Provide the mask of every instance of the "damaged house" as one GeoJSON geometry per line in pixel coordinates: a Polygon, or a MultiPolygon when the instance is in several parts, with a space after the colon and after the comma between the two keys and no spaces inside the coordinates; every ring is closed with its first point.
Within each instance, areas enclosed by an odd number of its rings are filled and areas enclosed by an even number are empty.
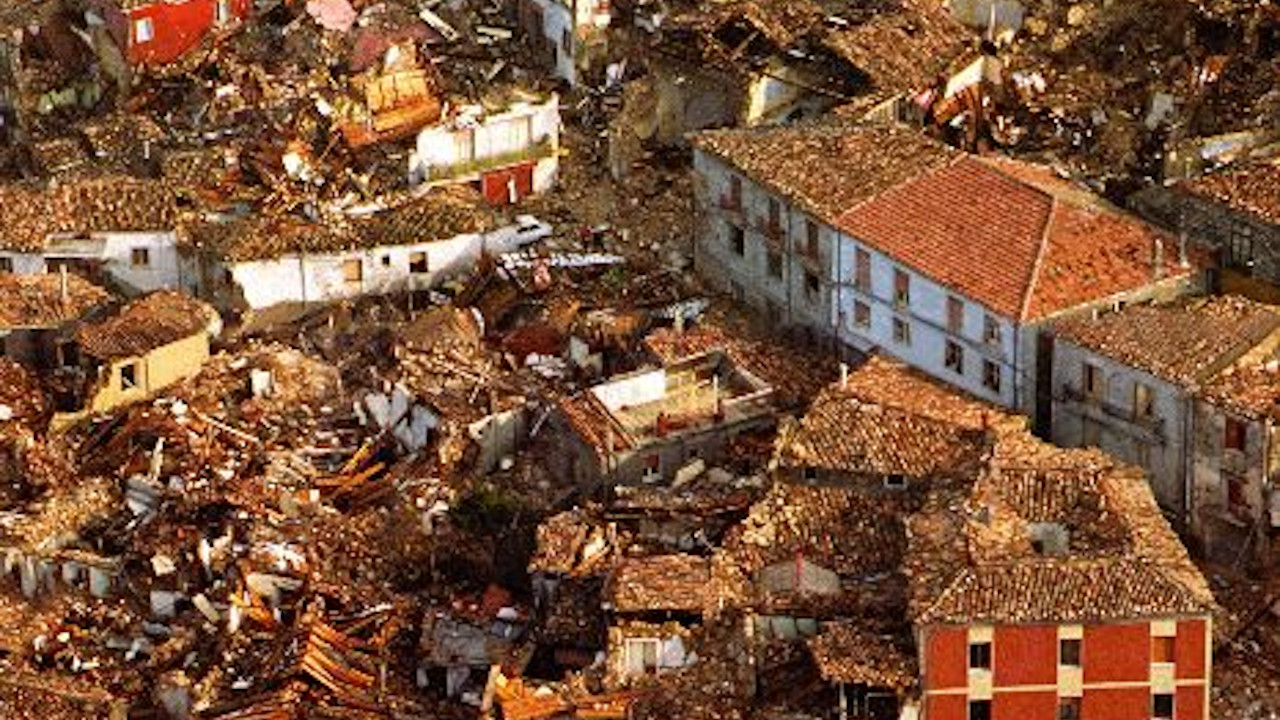
{"type": "Polygon", "coordinates": [[[88,414],[97,413],[150,397],[165,387],[197,373],[209,356],[210,340],[221,332],[221,320],[212,307],[179,291],[157,291],[126,304],[114,315],[99,322],[79,326],[75,335],[75,350],[64,356],[72,362],[55,372],[55,405],[59,413],[53,421],[59,425],[72,422],[88,414]]]}
{"type": "Polygon", "coordinates": [[[683,554],[672,554],[620,559],[611,574],[604,590],[604,606],[611,616],[608,634],[607,677],[623,685],[678,669],[697,662],[697,653],[693,646],[702,621],[707,584],[710,580],[710,558],[683,554]]]}
{"type": "Polygon", "coordinates": [[[863,7],[805,1],[781,3],[736,0],[732,2],[679,6],[655,23],[652,92],[633,99],[642,103],[660,141],[679,141],[685,133],[712,127],[750,126],[812,118],[836,106],[853,104],[865,111],[929,87],[972,40],[972,33],[955,21],[939,3],[917,0],[863,7]]]}
{"type": "Polygon", "coordinates": [[[695,136],[695,186],[704,219],[695,239],[695,266],[711,284],[764,311],[774,323],[802,328],[814,335],[861,352],[875,348],[979,398],[1032,415],[1041,431],[1048,429],[1050,349],[1041,339],[1043,328],[1054,319],[1151,298],[1174,297],[1202,288],[1201,257],[1183,244],[1037,165],[961,153],[902,127],[831,123],[784,128],[712,131],[695,136]]]}
{"type": "Polygon", "coordinates": [[[53,274],[29,275],[0,274],[0,354],[35,368],[55,368],[72,364],[74,349],[73,336],[75,327],[82,319],[109,304],[113,298],[108,292],[77,275],[64,272],[53,274]]]}
{"type": "Polygon", "coordinates": [[[8,184],[0,189],[0,271],[29,275],[53,271],[63,267],[105,287],[131,295],[165,288],[190,287],[194,279],[185,272],[179,248],[179,205],[174,189],[163,182],[120,176],[56,179],[44,184],[8,184]]]}
{"type": "Polygon", "coordinates": [[[431,186],[466,183],[477,185],[486,200],[495,205],[513,204],[526,196],[545,192],[554,186],[559,164],[560,138],[559,96],[554,94],[541,102],[517,101],[498,112],[486,113],[481,106],[466,106],[447,121],[423,129],[417,136],[416,147],[409,160],[410,181],[431,186]]]}
{"type": "Polygon", "coordinates": [[[1270,517],[1271,434],[1265,427],[1265,416],[1249,410],[1277,398],[1267,368],[1280,346],[1280,315],[1273,308],[1234,296],[1154,306],[1135,306],[1094,319],[1076,318],[1054,327],[1054,441],[1064,446],[1096,446],[1147,471],[1156,498],[1178,525],[1189,530],[1212,552],[1243,552],[1252,540],[1260,541],[1253,549],[1263,551],[1275,526],[1270,517]],[[1246,377],[1258,383],[1251,388],[1240,382],[1246,377]]]}
{"type": "Polygon", "coordinates": [[[776,410],[773,389],[721,351],[711,351],[668,363],[656,369],[645,369],[614,378],[561,401],[560,408],[569,425],[571,441],[568,474],[585,486],[671,483],[684,466],[698,459],[712,465],[722,454],[727,443],[740,433],[774,425],[776,410]]]}
{"type": "Polygon", "coordinates": [[[253,11],[253,0],[180,0],[176,2],[161,0],[86,0],[90,23],[105,26],[106,34],[131,65],[158,66],[173,62],[200,46],[207,37],[230,30],[240,25],[253,11]]]}
{"type": "Polygon", "coordinates": [[[282,303],[312,303],[363,295],[424,290],[471,270],[482,255],[510,252],[548,236],[549,227],[528,216],[520,216],[515,224],[501,227],[471,192],[461,188],[439,189],[388,211],[318,223],[291,216],[260,215],[223,222],[207,222],[191,230],[200,269],[200,294],[224,309],[259,309],[282,303]]]}
{"type": "Polygon", "coordinates": [[[599,72],[608,47],[607,30],[612,20],[612,0],[518,0],[515,4],[520,26],[536,54],[553,70],[553,74],[571,85],[583,83],[583,75],[599,72]]]}

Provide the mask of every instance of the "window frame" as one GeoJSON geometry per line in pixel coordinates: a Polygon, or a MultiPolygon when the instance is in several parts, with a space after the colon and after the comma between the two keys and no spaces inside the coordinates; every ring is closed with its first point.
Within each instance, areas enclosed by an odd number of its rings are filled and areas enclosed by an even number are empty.
{"type": "Polygon", "coordinates": [[[661,653],[661,642],[660,638],[642,637],[629,637],[624,639],[624,666],[629,677],[642,677],[652,674],[657,675],[661,653]],[[641,660],[638,673],[633,662],[633,648],[652,648],[652,665],[648,663],[647,653],[642,650],[641,660]]]}
{"type": "Polygon", "coordinates": [[[954,335],[963,335],[964,329],[964,319],[965,307],[964,302],[961,298],[954,296],[947,296],[947,331],[954,335]]]}
{"type": "Polygon", "coordinates": [[[1082,697],[1059,697],[1056,717],[1060,720],[1080,720],[1082,708],[1082,697]]]}
{"type": "Polygon", "coordinates": [[[983,371],[982,379],[983,387],[993,392],[998,393],[1002,393],[1002,371],[999,363],[989,359],[984,359],[982,367],[983,371]]]}
{"type": "Polygon", "coordinates": [[[1077,668],[1082,667],[1083,647],[1083,643],[1082,638],[1059,638],[1058,655],[1058,665],[1061,667],[1072,667],[1077,668]],[[1074,662],[1069,661],[1068,655],[1074,655],[1074,662]],[[1066,649],[1069,647],[1075,648],[1072,652],[1068,653],[1066,649]]]}
{"type": "Polygon", "coordinates": [[[140,377],[141,363],[135,360],[121,364],[119,370],[119,383],[121,391],[136,389],[141,389],[141,382],[140,377]]]}
{"type": "Polygon", "coordinates": [[[364,277],[364,267],[363,260],[359,258],[349,258],[341,261],[341,269],[344,283],[349,284],[358,284],[363,283],[364,277]]]}
{"type": "Polygon", "coordinates": [[[1175,717],[1176,707],[1175,695],[1172,693],[1153,693],[1151,701],[1151,715],[1154,720],[1171,720],[1175,717]],[[1167,699],[1167,711],[1161,709],[1162,700],[1167,699]]]}
{"type": "Polygon", "coordinates": [[[865,330],[871,328],[871,314],[872,310],[870,304],[860,300],[855,300],[853,306],[853,327],[865,330]]]}
{"type": "Polygon", "coordinates": [[[854,287],[858,292],[866,295],[870,295],[872,291],[872,262],[870,252],[862,248],[855,248],[854,287]]]}
{"type": "Polygon", "coordinates": [[[894,287],[893,302],[895,307],[904,308],[910,306],[910,298],[911,290],[910,275],[905,271],[900,268],[895,268],[894,273],[894,287]]]}
{"type": "Polygon", "coordinates": [[[991,720],[992,716],[992,703],[990,699],[975,699],[967,701],[966,716],[967,720],[991,720]],[[981,708],[980,712],[977,711],[981,708]]]}
{"type": "Polygon", "coordinates": [[[944,367],[958,375],[964,375],[964,347],[951,339],[944,342],[944,367]]]}
{"type": "Polygon", "coordinates": [[[993,316],[985,313],[984,317],[983,340],[985,344],[992,346],[998,346],[1002,345],[1002,328],[998,320],[993,316]]]}
{"type": "Polygon", "coordinates": [[[771,279],[778,280],[782,280],[784,276],[782,252],[772,248],[766,248],[766,273],[771,279]]]}
{"type": "Polygon", "coordinates": [[[135,44],[142,44],[150,42],[155,39],[155,30],[154,19],[151,17],[134,18],[132,25],[133,40],[135,44]]]}
{"type": "Polygon", "coordinates": [[[1096,401],[1100,401],[1106,397],[1106,379],[1101,367],[1095,363],[1087,361],[1082,361],[1081,376],[1081,389],[1085,398],[1096,401]]]}
{"type": "Polygon", "coordinates": [[[1247,446],[1248,426],[1243,420],[1226,415],[1224,424],[1223,437],[1223,451],[1244,452],[1247,446]]]}
{"type": "Polygon", "coordinates": [[[1176,650],[1176,636],[1155,635],[1151,637],[1151,664],[1171,665],[1176,664],[1177,651],[1176,650]]]}
{"type": "Polygon", "coordinates": [[[818,223],[811,219],[806,219],[806,244],[804,250],[805,255],[812,259],[817,259],[820,254],[819,250],[820,244],[820,229],[818,223]]]}
{"type": "Polygon", "coordinates": [[[12,257],[5,256],[0,258],[0,274],[10,274],[14,272],[14,265],[12,257]]]}
{"type": "Polygon", "coordinates": [[[738,257],[746,257],[746,234],[744,229],[735,223],[728,223],[728,238],[731,251],[738,257]]]}
{"type": "Polygon", "coordinates": [[[1144,421],[1151,421],[1155,415],[1155,408],[1154,391],[1150,386],[1139,381],[1134,381],[1132,397],[1132,415],[1135,420],[1144,421]]]}
{"type": "Polygon", "coordinates": [[[150,267],[150,249],[146,247],[135,247],[130,249],[130,263],[131,267],[150,267]]]}
{"type": "Polygon", "coordinates": [[[911,346],[911,327],[909,321],[899,316],[894,315],[892,326],[892,336],[895,343],[907,346],[911,346]]]}
{"type": "Polygon", "coordinates": [[[967,669],[971,671],[976,670],[991,672],[993,663],[993,642],[989,641],[972,641],[968,643],[967,665],[967,669]]]}

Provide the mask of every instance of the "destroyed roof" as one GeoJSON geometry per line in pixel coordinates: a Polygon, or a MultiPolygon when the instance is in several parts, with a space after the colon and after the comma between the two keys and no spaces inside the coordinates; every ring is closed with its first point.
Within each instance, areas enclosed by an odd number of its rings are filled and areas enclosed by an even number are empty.
{"type": "Polygon", "coordinates": [[[624,613],[660,611],[701,612],[704,605],[706,589],[710,580],[710,562],[709,558],[681,554],[622,559],[609,580],[606,589],[606,597],[616,611],[624,613]]]}
{"type": "Polygon", "coordinates": [[[1206,383],[1200,393],[1200,397],[1210,403],[1217,405],[1234,414],[1256,419],[1267,419],[1280,421],[1280,365],[1273,356],[1260,361],[1243,362],[1228,368],[1206,383]]]}
{"type": "Polygon", "coordinates": [[[36,252],[42,249],[50,235],[119,231],[172,231],[178,227],[177,195],[168,183],[125,176],[108,175],[104,176],[55,179],[46,184],[14,183],[0,186],[0,249],[16,251],[36,252]]]}
{"type": "Polygon", "coordinates": [[[93,309],[111,301],[113,295],[72,272],[64,276],[59,274],[22,275],[14,274],[0,274],[0,330],[57,327],[82,317],[93,309]]]}
{"type": "Polygon", "coordinates": [[[906,638],[874,632],[852,621],[826,623],[819,634],[806,642],[823,681],[850,685],[867,685],[874,688],[906,689],[916,684],[918,676],[916,657],[906,638]]]}
{"type": "Polygon", "coordinates": [[[1221,171],[1177,183],[1177,187],[1197,196],[1216,201],[1238,211],[1250,214],[1270,223],[1280,223],[1280,165],[1273,162],[1257,162],[1240,166],[1229,166],[1221,171]]]}
{"type": "Polygon", "coordinates": [[[891,188],[944,166],[960,156],[959,152],[906,127],[885,125],[861,125],[843,121],[791,126],[706,131],[693,136],[694,147],[717,157],[799,205],[804,210],[828,221],[833,221],[850,208],[891,188]]]}
{"type": "Polygon", "coordinates": [[[1204,382],[1280,327],[1280,316],[1272,307],[1235,296],[1224,296],[1160,305],[1136,305],[1097,318],[1081,317],[1054,323],[1057,337],[1122,363],[1145,371],[1170,382],[1193,386],[1204,382]]]}
{"type": "Polygon", "coordinates": [[[801,419],[783,437],[778,460],[784,465],[857,473],[892,474],[921,477],[957,472],[983,455],[987,427],[1007,422],[1010,418],[996,407],[948,388],[895,361],[875,355],[845,379],[828,385],[801,419]]]}
{"type": "Polygon", "coordinates": [[[22,424],[32,429],[38,428],[49,409],[44,390],[35,374],[23,365],[9,358],[0,356],[0,406],[8,407],[10,420],[0,420],[0,435],[11,423],[22,424]]]}
{"type": "Polygon", "coordinates": [[[944,5],[936,0],[899,0],[873,14],[865,21],[844,29],[832,29],[822,42],[868,76],[877,90],[906,92],[923,89],[932,84],[949,63],[960,55],[972,40],[974,34],[957,21],[944,5]]]}
{"type": "Polygon", "coordinates": [[[596,508],[576,508],[552,516],[543,521],[536,530],[536,546],[528,567],[530,572],[544,572],[567,575],[602,574],[608,570],[618,547],[616,531],[611,524],[605,524],[596,508]]]}
{"type": "Polygon", "coordinates": [[[1177,265],[1176,239],[1105,204],[1102,200],[1053,175],[1048,169],[1013,161],[968,156],[899,185],[841,215],[837,227],[926,276],[1012,319],[1033,320],[1150,284],[1157,278],[1152,259],[1158,243],[1170,250],[1162,277],[1184,276],[1198,270],[1177,265]]]}
{"type": "Polygon", "coordinates": [[[327,253],[366,248],[423,243],[450,239],[460,235],[490,231],[496,223],[493,215],[474,191],[461,187],[435,189],[420,197],[372,215],[314,222],[292,215],[256,214],[247,218],[225,222],[204,222],[191,229],[191,237],[195,244],[231,261],[254,261],[301,253],[327,253]]]}
{"type": "Polygon", "coordinates": [[[76,334],[83,352],[104,360],[139,356],[165,345],[206,331],[218,315],[211,306],[180,291],[162,290],[154,292],[128,303],[115,315],[99,323],[81,326],[76,334]]]}
{"type": "Polygon", "coordinates": [[[1099,450],[1062,450],[1022,433],[997,440],[992,459],[970,491],[937,493],[908,523],[909,544],[906,567],[911,583],[910,615],[918,623],[972,623],[1088,622],[1199,614],[1213,611],[1214,600],[1206,582],[1163,516],[1141,470],[1117,463],[1099,450]]]}

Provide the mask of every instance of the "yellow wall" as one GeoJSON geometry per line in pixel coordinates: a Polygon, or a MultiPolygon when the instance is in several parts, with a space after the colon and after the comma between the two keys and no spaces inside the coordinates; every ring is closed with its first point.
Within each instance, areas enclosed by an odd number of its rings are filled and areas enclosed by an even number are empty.
{"type": "Polygon", "coordinates": [[[197,373],[209,356],[208,336],[202,332],[156,349],[141,358],[130,358],[112,362],[106,370],[106,380],[85,408],[91,412],[101,412],[123,404],[147,398],[177,381],[197,373]],[[121,373],[123,366],[137,362],[136,387],[125,389],[121,388],[121,373]]]}

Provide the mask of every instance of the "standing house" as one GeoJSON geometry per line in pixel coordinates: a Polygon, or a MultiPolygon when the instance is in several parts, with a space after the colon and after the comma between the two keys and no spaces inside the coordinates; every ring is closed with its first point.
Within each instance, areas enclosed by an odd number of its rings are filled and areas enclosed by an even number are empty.
{"type": "Polygon", "coordinates": [[[54,417],[55,426],[72,422],[82,417],[150,397],[165,387],[197,373],[209,355],[210,339],[221,331],[221,320],[212,307],[179,291],[158,291],[128,303],[115,315],[100,322],[81,326],[75,336],[78,352],[77,383],[71,396],[60,401],[60,413],[54,417]]]}
{"type": "Polygon", "coordinates": [[[1270,308],[1232,296],[1164,305],[1137,305],[1096,318],[1078,317],[1054,325],[1054,441],[1063,446],[1095,446],[1148,471],[1157,500],[1181,526],[1193,526],[1195,514],[1192,479],[1195,448],[1200,431],[1194,423],[1196,395],[1224,369],[1267,339],[1272,347],[1280,340],[1280,316],[1270,308]]]}
{"type": "Polygon", "coordinates": [[[1119,465],[1097,450],[1062,450],[1020,433],[997,440],[989,463],[969,489],[938,493],[909,522],[906,570],[911,582],[909,610],[919,654],[922,720],[956,720],[1096,718],[1156,718],[1171,720],[1208,719],[1214,601],[1206,582],[1162,516],[1139,469],[1119,465]]]}
{"type": "Polygon", "coordinates": [[[582,81],[581,75],[599,68],[607,48],[607,29],[612,19],[611,0],[516,0],[520,25],[538,55],[542,56],[555,75],[571,85],[579,85],[582,81]]]}
{"type": "Polygon", "coordinates": [[[607,678],[620,685],[630,684],[646,677],[675,670],[696,662],[695,640],[702,621],[707,586],[710,579],[710,562],[708,558],[691,555],[674,554],[620,559],[604,587],[604,608],[610,616],[607,655],[607,678]]]}
{"type": "Polygon", "coordinates": [[[238,27],[252,12],[253,0],[90,0],[89,8],[105,25],[108,35],[131,65],[157,66],[171,63],[197,47],[210,35],[238,27]]]}
{"type": "Polygon", "coordinates": [[[282,303],[321,302],[362,295],[425,290],[471,270],[483,254],[509,253],[549,235],[549,228],[530,216],[519,216],[517,224],[500,227],[472,194],[456,189],[434,191],[391,210],[324,223],[311,222],[301,218],[263,215],[225,222],[206,223],[191,232],[199,267],[199,293],[222,309],[255,310],[282,303]]]}
{"type": "Polygon", "coordinates": [[[495,205],[513,204],[527,195],[545,192],[554,185],[558,169],[560,124],[558,95],[553,94],[541,103],[517,102],[498,113],[468,112],[468,107],[446,122],[426,128],[418,134],[415,152],[409,157],[410,180],[432,186],[454,184],[476,184],[487,201],[495,205]]]}
{"type": "Polygon", "coordinates": [[[695,242],[695,264],[710,283],[765,311],[774,322],[797,326],[861,352],[875,348],[982,399],[1034,416],[1038,431],[1047,433],[1052,351],[1042,331],[1052,320],[1122,303],[1181,295],[1201,288],[1202,274],[1175,240],[1036,165],[964,154],[901,127],[834,123],[796,127],[705,132],[695,137],[696,191],[704,220],[695,242]]]}
{"type": "Polygon", "coordinates": [[[184,270],[178,239],[179,216],[177,198],[172,187],[157,181],[118,176],[55,180],[45,185],[11,184],[0,188],[0,271],[28,275],[55,271],[64,267],[97,283],[130,294],[187,286],[192,279],[184,270]]]}
{"type": "Polygon", "coordinates": [[[718,461],[729,441],[739,433],[773,425],[776,412],[773,389],[718,350],[671,362],[659,368],[642,370],[610,379],[560,403],[560,408],[570,427],[572,467],[569,471],[581,485],[610,484],[662,483],[672,481],[680,468],[699,458],[711,465],[718,461]]]}
{"type": "Polygon", "coordinates": [[[75,363],[75,355],[72,328],[82,319],[108,304],[112,299],[110,293],[74,274],[64,272],[59,274],[25,275],[8,274],[0,275],[0,354],[35,368],[56,368],[75,363]]]}

